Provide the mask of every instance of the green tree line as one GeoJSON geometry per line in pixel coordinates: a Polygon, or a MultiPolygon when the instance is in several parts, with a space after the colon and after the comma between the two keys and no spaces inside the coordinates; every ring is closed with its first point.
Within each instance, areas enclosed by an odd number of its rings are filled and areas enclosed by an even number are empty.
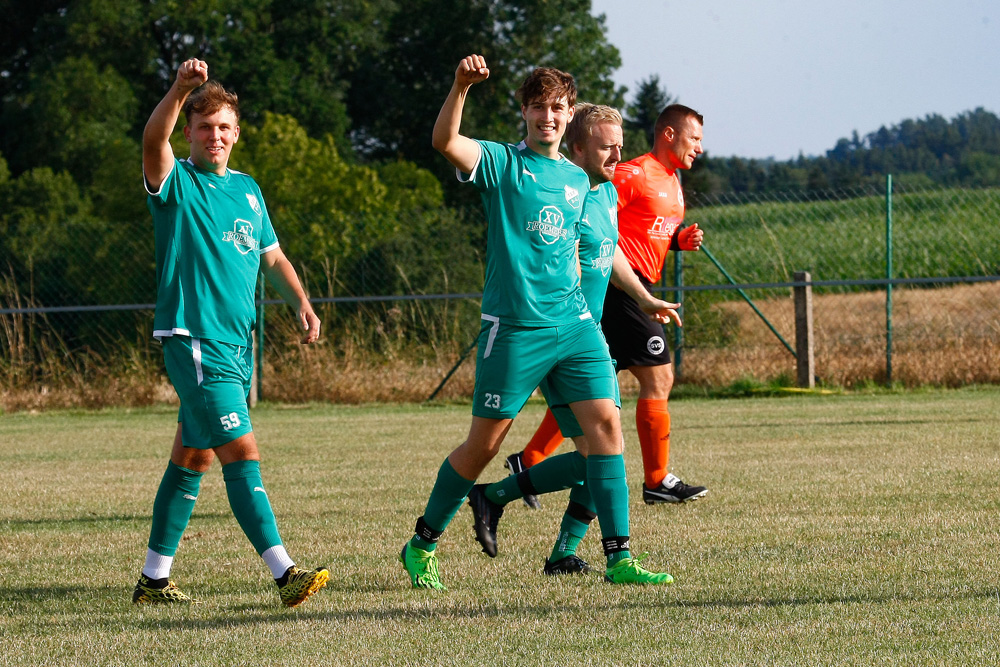
{"type": "Polygon", "coordinates": [[[779,192],[793,190],[811,190],[846,189],[883,182],[886,174],[891,173],[913,186],[983,187],[1000,185],[1000,118],[993,112],[978,108],[960,114],[949,120],[937,114],[879,129],[862,137],[855,131],[851,138],[842,138],[822,156],[798,158],[786,161],[748,159],[737,157],[716,158],[707,154],[697,162],[685,186],[703,194],[779,192]]]}
{"type": "MultiPolygon", "coordinates": [[[[593,16],[590,0],[384,0],[40,0],[34,3],[0,2],[0,268],[4,306],[28,295],[44,305],[151,302],[154,297],[152,235],[141,179],[140,138],[147,116],[168,88],[181,61],[196,56],[209,62],[211,75],[240,94],[244,135],[233,155],[233,167],[253,174],[261,185],[288,256],[304,266],[314,294],[350,295],[479,290],[484,235],[474,192],[457,186],[451,169],[430,147],[430,131],[459,59],[472,51],[485,54],[492,73],[468,104],[462,127],[467,134],[516,141],[523,121],[511,94],[532,67],[557,66],[576,75],[581,98],[625,109],[627,157],[648,151],[656,113],[674,99],[657,74],[637,83],[633,96],[612,81],[621,56],[608,40],[603,16],[593,16]]],[[[1000,123],[994,114],[978,108],[949,121],[935,115],[840,141],[826,155],[781,162],[704,155],[684,183],[695,192],[741,192],[850,186],[881,177],[886,172],[919,174],[927,181],[960,185],[1000,183],[1000,123]]],[[[187,155],[180,133],[175,136],[177,155],[187,155]]]]}

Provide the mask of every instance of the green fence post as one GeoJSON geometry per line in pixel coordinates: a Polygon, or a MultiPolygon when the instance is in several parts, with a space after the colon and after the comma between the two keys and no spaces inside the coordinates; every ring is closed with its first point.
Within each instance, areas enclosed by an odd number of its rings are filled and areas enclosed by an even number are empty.
{"type": "Polygon", "coordinates": [[[892,211],[892,175],[887,173],[886,182],[886,276],[887,280],[886,291],[886,372],[887,386],[891,386],[892,382],[892,304],[893,256],[892,211]]]}
{"type": "Polygon", "coordinates": [[[263,390],[262,386],[264,362],[265,339],[264,332],[265,316],[264,318],[265,280],[264,275],[261,273],[259,277],[259,302],[257,320],[257,341],[258,349],[256,357],[257,393],[258,401],[263,397],[263,390]]]}
{"type": "MultiPolygon", "coordinates": [[[[675,302],[682,304],[677,313],[683,318],[683,298],[684,292],[678,288],[683,287],[683,260],[681,251],[674,251],[674,282],[676,289],[674,295],[675,302]]],[[[682,371],[683,335],[683,331],[681,327],[674,326],[674,357],[673,361],[675,378],[679,379],[682,371]]]]}

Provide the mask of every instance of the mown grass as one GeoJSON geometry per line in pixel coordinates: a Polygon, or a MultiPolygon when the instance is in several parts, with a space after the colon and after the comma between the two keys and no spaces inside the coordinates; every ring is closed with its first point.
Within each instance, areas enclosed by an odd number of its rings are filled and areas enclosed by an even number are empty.
{"type": "MultiPolygon", "coordinates": [[[[1000,569],[996,520],[1000,390],[991,389],[724,400],[685,399],[673,402],[673,468],[684,479],[711,487],[707,499],[679,507],[646,507],[639,502],[640,462],[632,426],[634,404],[624,406],[634,542],[654,566],[669,570],[678,581],[667,588],[617,588],[597,577],[552,579],[540,575],[566,496],[544,497],[541,512],[512,505],[500,526],[501,554],[494,561],[479,552],[463,507],[439,547],[446,594],[412,590],[395,556],[422,509],[439,463],[468,429],[468,406],[260,406],[253,413],[264,456],[263,473],[289,551],[303,564],[329,563],[334,573],[328,588],[297,610],[281,609],[267,572],[232,519],[217,466],[207,475],[172,576],[206,604],[195,608],[134,608],[128,599],[144,554],[153,494],[164,466],[175,415],[169,408],[8,415],[0,417],[0,665],[442,665],[697,664],[720,665],[993,665],[1000,650],[995,628],[1000,609],[1000,569]]],[[[532,402],[514,425],[503,454],[523,445],[540,418],[543,407],[532,402]]],[[[585,540],[581,555],[600,564],[598,539],[585,540]]],[[[484,473],[485,480],[503,476],[500,457],[484,473]]]]}
{"type": "MultiPolygon", "coordinates": [[[[825,201],[765,201],[691,208],[685,221],[698,224],[705,232],[705,244],[738,283],[782,282],[791,280],[795,271],[811,271],[813,280],[877,279],[885,277],[886,253],[886,204],[884,194],[825,201]]],[[[894,266],[894,277],[923,277],[995,275],[1000,269],[1000,228],[994,223],[1000,210],[1000,188],[911,191],[897,190],[892,199],[894,266]]],[[[687,268],[684,284],[717,284],[726,282],[706,257],[691,252],[684,257],[687,268]]],[[[730,291],[723,298],[739,298],[730,291]]]]}

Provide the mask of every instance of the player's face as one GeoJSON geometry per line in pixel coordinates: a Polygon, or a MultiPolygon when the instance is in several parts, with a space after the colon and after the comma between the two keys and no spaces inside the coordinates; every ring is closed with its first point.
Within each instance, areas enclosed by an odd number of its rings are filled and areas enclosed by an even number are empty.
{"type": "Polygon", "coordinates": [[[199,168],[220,174],[224,174],[233,146],[238,140],[240,130],[235,114],[231,108],[225,106],[211,115],[192,113],[184,130],[185,136],[191,147],[191,159],[199,168]]]}
{"type": "Polygon", "coordinates": [[[564,96],[547,100],[536,100],[531,102],[526,106],[522,106],[522,114],[527,126],[527,143],[532,149],[544,154],[557,152],[568,124],[573,116],[574,110],[568,103],[568,98],[564,96]]]}
{"type": "Polygon", "coordinates": [[[585,171],[590,178],[591,184],[595,185],[613,180],[616,167],[621,158],[621,152],[623,145],[623,134],[621,126],[614,123],[598,123],[592,129],[591,135],[587,137],[585,147],[573,146],[573,161],[585,171]]]}
{"type": "Polygon", "coordinates": [[[675,169],[690,169],[698,155],[703,154],[702,143],[702,126],[695,118],[688,116],[677,130],[668,127],[666,131],[668,143],[668,158],[675,169]]]}

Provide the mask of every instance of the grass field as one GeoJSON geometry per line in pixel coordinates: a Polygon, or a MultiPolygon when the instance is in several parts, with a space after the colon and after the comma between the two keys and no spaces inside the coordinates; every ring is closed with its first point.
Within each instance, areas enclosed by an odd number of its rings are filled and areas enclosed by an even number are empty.
{"type": "MultiPolygon", "coordinates": [[[[814,280],[843,280],[884,277],[886,208],[884,194],[823,201],[788,201],[786,192],[780,201],[697,207],[688,210],[686,222],[699,224],[705,231],[705,244],[738,282],[752,283],[790,281],[794,271],[810,270],[814,280]]],[[[893,196],[894,275],[900,277],[978,276],[995,274],[1000,268],[1000,229],[995,223],[1000,204],[1000,192],[997,188],[908,191],[904,188],[893,196]]],[[[684,260],[695,271],[685,274],[685,284],[716,284],[724,281],[706,257],[691,252],[684,260]]]]}
{"type": "MultiPolygon", "coordinates": [[[[263,474],[289,551],[302,565],[329,564],[334,572],[328,587],[296,611],[279,607],[273,583],[231,516],[218,466],[208,474],[171,576],[206,604],[192,608],[135,608],[129,598],[145,552],[152,498],[163,469],[175,412],[170,408],[4,415],[0,425],[0,665],[929,665],[992,665],[1000,655],[1000,539],[998,533],[1000,447],[1000,390],[994,388],[893,394],[809,395],[762,399],[673,401],[673,469],[685,480],[710,486],[708,498],[683,506],[646,507],[639,502],[640,464],[632,423],[634,404],[625,404],[634,543],[652,566],[672,572],[677,583],[663,588],[613,587],[597,576],[551,579],[540,575],[566,496],[546,496],[538,513],[513,504],[500,525],[500,556],[491,561],[476,548],[466,506],[442,539],[439,554],[446,594],[412,590],[396,557],[425,501],[438,465],[467,429],[468,406],[260,407],[253,413],[264,456],[263,474]]],[[[542,415],[542,406],[532,403],[514,426],[503,454],[522,446],[542,415]]],[[[581,554],[600,565],[596,525],[581,554]]],[[[483,475],[489,481],[504,474],[499,457],[483,475]]]]}

